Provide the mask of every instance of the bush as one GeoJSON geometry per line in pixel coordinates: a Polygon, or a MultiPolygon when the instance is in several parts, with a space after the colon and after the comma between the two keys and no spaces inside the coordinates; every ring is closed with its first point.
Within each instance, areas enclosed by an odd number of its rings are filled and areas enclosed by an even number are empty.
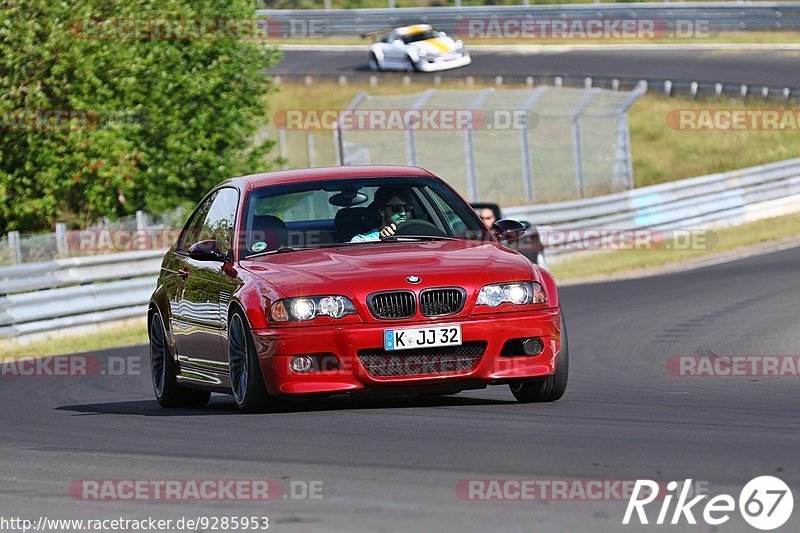
{"type": "MultiPolygon", "coordinates": [[[[204,36],[218,35],[222,38],[197,38],[198,34],[184,33],[194,25],[186,21],[178,32],[159,38],[118,38],[127,27],[120,22],[138,20],[143,29],[147,20],[254,19],[256,3],[251,0],[79,0],[6,0],[0,15],[0,196],[0,232],[51,230],[55,221],[66,221],[77,227],[102,216],[123,216],[141,208],[154,212],[197,201],[211,186],[231,176],[263,170],[270,142],[253,147],[252,136],[265,120],[265,98],[270,86],[262,70],[278,60],[278,51],[257,39],[241,39],[207,30],[204,36]],[[94,33],[99,26],[90,19],[117,19],[117,24],[105,22],[103,33],[94,33]]],[[[146,29],[139,37],[152,36],[146,29]]]]}

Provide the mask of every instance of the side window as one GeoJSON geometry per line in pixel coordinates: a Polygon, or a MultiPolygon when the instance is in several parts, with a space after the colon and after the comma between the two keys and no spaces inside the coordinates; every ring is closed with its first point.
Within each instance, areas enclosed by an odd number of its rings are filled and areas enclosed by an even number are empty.
{"type": "Polygon", "coordinates": [[[333,219],[337,209],[328,202],[329,198],[333,194],[322,190],[307,191],[262,198],[256,200],[254,211],[254,215],[259,216],[271,215],[280,218],[285,222],[301,222],[313,220],[333,219]]]}
{"type": "Polygon", "coordinates": [[[231,248],[236,213],[238,202],[238,193],[235,189],[229,188],[224,188],[219,190],[210,207],[200,231],[200,235],[198,241],[207,240],[215,240],[219,243],[222,252],[228,252],[231,248]]]}
{"type": "Polygon", "coordinates": [[[182,252],[186,252],[190,246],[201,240],[199,237],[201,230],[212,204],[219,192],[216,192],[208,197],[194,213],[191,218],[187,223],[181,235],[180,241],[177,247],[177,251],[182,252]]]}

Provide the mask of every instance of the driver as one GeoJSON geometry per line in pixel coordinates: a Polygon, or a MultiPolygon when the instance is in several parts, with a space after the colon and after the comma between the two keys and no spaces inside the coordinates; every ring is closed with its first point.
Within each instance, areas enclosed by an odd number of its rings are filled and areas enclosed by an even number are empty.
{"type": "Polygon", "coordinates": [[[380,240],[380,238],[394,235],[399,224],[409,219],[412,211],[412,193],[407,187],[385,186],[377,190],[370,208],[376,210],[380,217],[380,226],[366,233],[355,235],[350,242],[367,242],[380,240]]]}

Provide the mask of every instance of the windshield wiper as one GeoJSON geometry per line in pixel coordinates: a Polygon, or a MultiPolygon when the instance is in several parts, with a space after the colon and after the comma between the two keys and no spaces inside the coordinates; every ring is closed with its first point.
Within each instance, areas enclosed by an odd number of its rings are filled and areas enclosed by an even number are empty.
{"type": "Polygon", "coordinates": [[[292,252],[341,247],[386,242],[400,242],[405,239],[422,241],[433,240],[462,241],[463,238],[445,236],[423,235],[402,235],[400,236],[395,235],[382,238],[376,241],[362,241],[324,244],[302,247],[304,246],[292,246],[284,245],[274,250],[267,251],[249,255],[246,259],[276,254],[292,252]]]}
{"type": "Polygon", "coordinates": [[[267,251],[249,255],[246,259],[263,256],[289,252],[313,250],[327,248],[331,248],[347,246],[351,245],[364,244],[364,242],[347,242],[343,243],[332,243],[309,246],[292,246],[284,245],[274,250],[267,251]]]}
{"type": "Polygon", "coordinates": [[[257,253],[251,254],[245,257],[245,259],[250,259],[256,257],[281,253],[293,252],[299,249],[290,246],[284,245],[276,249],[257,253]]]}

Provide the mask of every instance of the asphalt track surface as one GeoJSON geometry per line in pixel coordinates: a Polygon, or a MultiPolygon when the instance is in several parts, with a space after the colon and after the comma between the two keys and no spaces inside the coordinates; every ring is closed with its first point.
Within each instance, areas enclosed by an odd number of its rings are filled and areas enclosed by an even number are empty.
{"type": "MultiPolygon", "coordinates": [[[[800,51],[748,50],[744,47],[736,50],[665,49],[661,50],[573,50],[526,54],[502,52],[473,51],[473,63],[465,67],[436,73],[446,78],[510,76],[559,76],[662,80],[699,81],[697,82],[800,88],[800,51]]],[[[325,77],[347,75],[370,74],[367,64],[367,47],[362,51],[283,50],[284,56],[281,62],[268,71],[282,75],[311,75],[325,77]]],[[[434,73],[414,73],[421,79],[434,73]]],[[[377,73],[386,77],[390,73],[377,73]]]]}
{"type": "MultiPolygon", "coordinates": [[[[504,386],[442,398],[404,399],[334,399],[296,403],[286,411],[261,415],[239,415],[230,398],[219,394],[203,409],[163,410],[154,402],[148,376],[68,378],[8,377],[0,379],[0,516],[83,518],[269,515],[273,531],[661,531],[669,526],[621,527],[626,501],[462,501],[455,494],[459,479],[692,479],[707,481],[709,494],[737,494],[752,477],[776,474],[796,490],[800,487],[800,417],[797,377],[691,378],[667,375],[667,357],[680,354],[800,354],[800,247],[696,270],[645,279],[566,287],[561,291],[571,343],[571,377],[565,398],[554,404],[519,405],[504,386]],[[236,479],[322,480],[324,499],[299,501],[138,502],[80,501],[68,496],[72,479],[236,479]]],[[[133,347],[101,354],[138,358],[146,365],[147,348],[133,347]]],[[[737,514],[717,531],[752,531],[737,514]]],[[[800,531],[798,511],[780,531],[800,531]]],[[[685,524],[669,531],[715,531],[707,526],[690,527],[685,524]]]]}

